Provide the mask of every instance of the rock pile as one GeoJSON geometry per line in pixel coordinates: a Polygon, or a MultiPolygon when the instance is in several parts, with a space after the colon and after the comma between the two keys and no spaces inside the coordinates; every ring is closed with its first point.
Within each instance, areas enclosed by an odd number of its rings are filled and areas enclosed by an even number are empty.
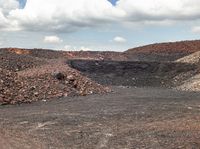
{"type": "Polygon", "coordinates": [[[183,84],[177,87],[176,88],[176,89],[186,91],[196,91],[194,92],[199,91],[200,91],[200,74],[198,74],[192,77],[187,80],[185,80],[183,84]]]}
{"type": "Polygon", "coordinates": [[[175,61],[178,62],[183,63],[198,64],[200,61],[200,51],[196,52],[184,57],[177,60],[175,61]]]}
{"type": "MultiPolygon", "coordinates": [[[[198,67],[192,71],[189,72],[184,74],[187,78],[180,82],[182,83],[176,87],[175,88],[179,90],[190,91],[200,91],[200,69],[199,65],[200,61],[200,51],[199,51],[197,52],[196,52],[184,57],[177,60],[176,62],[186,64],[196,65],[198,67]]],[[[181,77],[184,78],[183,76],[176,76],[180,79],[181,77]]]]}
{"type": "Polygon", "coordinates": [[[5,70],[10,70],[15,72],[27,69],[28,68],[32,68],[37,66],[42,65],[46,63],[46,60],[44,59],[39,58],[24,54],[20,53],[16,53],[12,51],[9,49],[0,49],[0,68],[7,69],[5,70]]]}
{"type": "Polygon", "coordinates": [[[130,49],[127,51],[125,52],[132,53],[140,52],[145,53],[178,53],[176,52],[182,53],[180,52],[193,53],[199,51],[200,47],[200,40],[194,40],[192,41],[186,41],[172,42],[160,43],[152,44],[144,46],[134,48],[130,49]]]}
{"type": "MultiPolygon", "coordinates": [[[[35,68],[19,72],[18,73],[19,77],[23,79],[24,87],[23,89],[28,93],[28,97],[31,97],[32,100],[49,99],[49,98],[67,96],[75,96],[79,95],[83,96],[96,93],[105,93],[109,91],[109,89],[102,86],[81,75],[78,71],[74,70],[67,66],[64,62],[60,62],[56,61],[57,62],[52,62],[49,64],[40,66],[40,67],[35,68]]],[[[28,101],[28,98],[25,100],[28,101]]]]}
{"type": "Polygon", "coordinates": [[[105,93],[109,91],[109,89],[98,84],[92,81],[78,72],[78,71],[71,68],[67,66],[66,60],[57,59],[57,60],[46,60],[39,58],[33,57],[29,55],[20,52],[18,53],[11,51],[6,51],[0,50],[1,54],[0,55],[0,104],[12,104],[36,101],[39,100],[55,98],[66,96],[79,96],[79,95],[83,96],[91,94],[100,93],[105,93]]]}
{"type": "Polygon", "coordinates": [[[0,104],[8,103],[9,102],[14,99],[18,96],[18,92],[17,91],[21,89],[22,85],[21,87],[21,82],[20,82],[18,77],[16,73],[0,68],[0,104]]]}
{"type": "Polygon", "coordinates": [[[200,47],[200,40],[194,40],[192,41],[184,41],[176,42],[160,43],[152,44],[144,46],[134,48],[130,49],[125,52],[129,60],[140,61],[174,61],[188,55],[193,53],[199,51],[200,47]]]}

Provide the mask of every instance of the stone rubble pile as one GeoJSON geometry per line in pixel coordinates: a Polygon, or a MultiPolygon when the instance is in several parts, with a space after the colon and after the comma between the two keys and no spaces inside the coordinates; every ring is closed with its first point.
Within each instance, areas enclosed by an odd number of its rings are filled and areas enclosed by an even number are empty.
{"type": "Polygon", "coordinates": [[[0,105],[3,104],[29,103],[34,101],[51,99],[60,97],[69,96],[83,96],[91,94],[96,94],[110,92],[109,88],[105,87],[94,82],[77,71],[71,68],[67,65],[66,60],[61,59],[53,60],[49,60],[49,61],[38,58],[33,57],[25,54],[21,54],[13,53],[9,51],[0,51],[2,55],[0,55],[0,105]]]}

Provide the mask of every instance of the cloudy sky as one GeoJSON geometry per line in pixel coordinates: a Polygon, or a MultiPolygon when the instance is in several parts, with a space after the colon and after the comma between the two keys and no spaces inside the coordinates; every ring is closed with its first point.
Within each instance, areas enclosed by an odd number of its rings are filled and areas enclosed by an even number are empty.
{"type": "Polygon", "coordinates": [[[151,43],[184,40],[200,39],[200,0],[117,0],[37,0],[0,0],[0,47],[11,47],[34,48],[46,48],[62,50],[108,50],[123,51],[129,48],[151,43]]]}

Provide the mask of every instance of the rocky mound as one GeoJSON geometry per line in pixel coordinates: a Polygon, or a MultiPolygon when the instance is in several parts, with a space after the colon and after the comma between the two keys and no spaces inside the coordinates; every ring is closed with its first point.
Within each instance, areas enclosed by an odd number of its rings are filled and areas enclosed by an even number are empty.
{"type": "Polygon", "coordinates": [[[152,44],[144,46],[133,48],[125,52],[127,55],[129,59],[134,60],[154,61],[174,61],[180,58],[188,55],[192,53],[196,52],[200,50],[200,40],[195,40],[193,41],[184,41],[176,42],[160,43],[152,44]]]}
{"type": "MultiPolygon", "coordinates": [[[[196,67],[198,68],[194,70],[184,74],[182,75],[187,76],[187,79],[184,79],[178,87],[175,88],[179,90],[190,91],[200,91],[200,68],[199,64],[200,60],[200,51],[194,53],[179,59],[175,62],[177,62],[185,64],[190,64],[198,66],[196,67]]],[[[180,78],[184,76],[176,76],[180,78]]]]}
{"type": "Polygon", "coordinates": [[[186,80],[185,80],[183,84],[175,88],[179,90],[190,91],[200,91],[200,74],[198,74],[194,76],[186,80]]]}
{"type": "Polygon", "coordinates": [[[184,57],[177,60],[175,61],[178,62],[183,63],[198,64],[200,61],[200,51],[199,51],[197,52],[196,52],[187,56],[184,57]]]}
{"type": "Polygon", "coordinates": [[[17,72],[18,71],[24,70],[28,68],[32,68],[37,66],[42,65],[46,63],[46,60],[44,59],[39,58],[28,55],[29,53],[30,52],[19,50],[15,51],[12,49],[0,49],[0,68],[17,72]]]}
{"type": "Polygon", "coordinates": [[[33,88],[36,93],[37,94],[41,95],[43,94],[45,98],[48,98],[55,95],[56,97],[59,96],[63,96],[86,95],[96,93],[104,93],[108,91],[108,88],[104,88],[104,87],[94,82],[80,74],[78,71],[74,70],[62,61],[57,60],[57,61],[50,62],[49,64],[40,66],[40,67],[19,72],[18,71],[18,75],[25,80],[25,81],[27,85],[25,86],[33,86],[33,88]]]}
{"type": "Polygon", "coordinates": [[[18,91],[21,90],[22,86],[22,84],[19,80],[19,78],[16,73],[0,68],[0,104],[8,103],[12,101],[14,98],[15,100],[18,95],[19,97],[18,91]]]}
{"type": "Polygon", "coordinates": [[[160,43],[152,44],[131,49],[125,52],[135,52],[152,53],[169,53],[174,52],[172,53],[179,52],[186,52],[191,53],[196,52],[200,50],[200,40],[195,40],[191,41],[182,41],[176,42],[160,43]]]}
{"type": "Polygon", "coordinates": [[[45,65],[32,69],[21,71],[17,73],[11,72],[0,68],[0,74],[1,72],[0,79],[1,77],[0,84],[0,104],[12,104],[26,102],[30,102],[40,100],[44,100],[56,97],[71,96],[79,96],[77,95],[83,96],[91,94],[100,93],[105,93],[109,91],[109,89],[102,86],[81,75],[80,73],[68,67],[63,63],[50,63],[52,64],[45,65]]]}
{"type": "Polygon", "coordinates": [[[64,60],[58,59],[57,60],[51,59],[46,59],[32,56],[28,50],[18,49],[0,49],[0,104],[12,104],[26,102],[30,102],[40,100],[44,100],[56,97],[69,96],[76,96],[80,95],[82,96],[90,94],[99,93],[104,93],[109,91],[109,89],[102,86],[94,82],[80,74],[79,72],[68,67],[64,60]]]}
{"type": "Polygon", "coordinates": [[[23,55],[24,57],[27,56],[31,56],[32,58],[49,59],[70,59],[78,59],[97,60],[111,60],[122,61],[127,60],[127,56],[124,53],[120,52],[101,51],[59,51],[44,49],[29,49],[11,48],[3,48],[5,49],[0,49],[0,51],[4,51],[2,53],[4,52],[11,53],[15,55],[23,55]]]}

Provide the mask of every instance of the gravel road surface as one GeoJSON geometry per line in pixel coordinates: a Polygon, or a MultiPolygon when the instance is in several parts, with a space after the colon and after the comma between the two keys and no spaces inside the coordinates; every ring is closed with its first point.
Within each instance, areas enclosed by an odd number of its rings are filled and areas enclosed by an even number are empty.
{"type": "Polygon", "coordinates": [[[94,95],[82,97],[67,97],[62,99],[47,101],[41,101],[30,104],[0,106],[0,143],[1,149],[33,149],[37,148],[48,149],[71,149],[81,148],[86,149],[115,149],[146,148],[151,149],[194,148],[200,148],[200,93],[190,93],[158,88],[135,88],[113,87],[113,93],[102,95],[94,95]]]}

